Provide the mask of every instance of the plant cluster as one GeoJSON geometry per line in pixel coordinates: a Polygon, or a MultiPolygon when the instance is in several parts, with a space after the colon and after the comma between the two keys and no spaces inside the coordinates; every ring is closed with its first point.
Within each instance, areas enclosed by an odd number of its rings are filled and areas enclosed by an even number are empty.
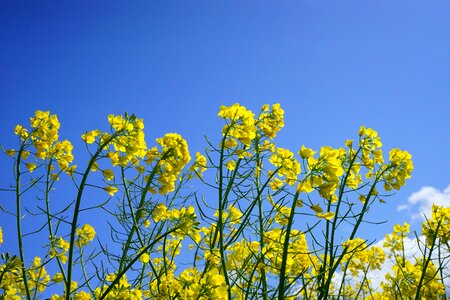
{"type": "MultiPolygon", "coordinates": [[[[416,238],[420,253],[410,258],[405,253],[405,243],[411,236],[408,224],[395,226],[394,231],[386,237],[383,247],[372,245],[374,241],[358,236],[371,208],[382,203],[392,190],[399,190],[411,175],[413,166],[410,153],[399,149],[390,150],[387,158],[383,155],[382,144],[376,130],[361,126],[356,140],[347,140],[341,148],[324,147],[314,150],[302,145],[296,153],[276,145],[273,140],[284,125],[284,112],[279,104],[264,105],[257,115],[240,104],[221,106],[218,116],[224,120],[220,142],[208,142],[203,153],[197,152],[193,163],[187,142],[177,133],[168,133],[150,147],[145,140],[143,120],[129,114],[108,116],[109,131],[92,130],[81,134],[89,156],[83,169],[74,164],[73,145],[68,141],[59,139],[60,124],[56,115],[38,110],[28,126],[17,125],[14,131],[18,138],[18,149],[2,149],[13,161],[14,179],[7,198],[16,204],[12,211],[2,210],[14,216],[17,230],[18,254],[3,253],[0,268],[0,299],[36,299],[53,291],[50,299],[357,299],[445,299],[449,243],[450,209],[434,206],[431,218],[423,223],[422,234],[425,239],[416,238]],[[80,224],[83,217],[93,213],[102,215],[110,236],[98,236],[92,224],[80,224]],[[74,187],[73,201],[66,203],[54,198],[55,189],[63,182],[70,181],[74,187]],[[31,258],[26,255],[30,235],[44,238],[44,255],[31,258]],[[388,264],[391,269],[378,288],[372,286],[373,274],[388,264]],[[29,218],[35,218],[41,227],[36,231],[24,233],[29,218]],[[106,200],[89,206],[86,195],[99,195],[100,191],[106,200]],[[39,213],[24,215],[24,209],[31,211],[29,203],[33,203],[39,213]]],[[[4,241],[0,226],[0,244],[4,241]]]]}

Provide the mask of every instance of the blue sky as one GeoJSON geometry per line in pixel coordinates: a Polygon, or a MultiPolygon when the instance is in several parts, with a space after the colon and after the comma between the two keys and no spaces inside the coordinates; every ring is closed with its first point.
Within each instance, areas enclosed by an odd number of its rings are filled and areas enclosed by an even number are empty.
{"type": "MultiPolygon", "coordinates": [[[[314,148],[324,145],[340,147],[347,138],[357,138],[358,127],[365,125],[378,131],[386,150],[397,146],[412,153],[415,166],[413,177],[402,191],[388,199],[388,203],[373,212],[374,220],[389,222],[371,229],[374,238],[381,238],[397,223],[408,221],[418,208],[408,206],[408,198],[426,186],[434,187],[436,197],[448,201],[450,191],[444,191],[450,183],[450,121],[450,2],[446,1],[309,1],[119,1],[1,1],[0,6],[0,120],[0,145],[15,147],[14,126],[18,123],[26,123],[35,110],[48,110],[57,114],[62,124],[61,136],[73,141],[80,154],[84,151],[80,136],[86,129],[105,128],[107,114],[134,113],[145,120],[147,143],[167,132],[179,132],[187,139],[193,153],[205,146],[203,134],[218,138],[222,124],[217,115],[219,106],[238,102],[257,112],[262,104],[279,102],[285,110],[285,126],[276,140],[278,145],[296,151],[302,144],[314,148]],[[398,212],[400,204],[409,207],[398,212]]],[[[2,155],[0,159],[2,188],[10,181],[10,161],[2,155]]],[[[420,203],[428,203],[431,196],[424,194],[420,203]]],[[[0,226],[9,227],[2,215],[0,226]]],[[[10,201],[3,193],[0,203],[10,201]]],[[[4,243],[4,250],[11,246],[11,240],[4,243]]],[[[15,233],[5,232],[7,238],[15,233]]]]}

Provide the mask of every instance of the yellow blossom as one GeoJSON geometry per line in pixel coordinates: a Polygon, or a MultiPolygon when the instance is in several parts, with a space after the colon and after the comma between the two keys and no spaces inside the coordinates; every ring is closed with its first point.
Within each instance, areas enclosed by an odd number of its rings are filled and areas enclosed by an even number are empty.
{"type": "Polygon", "coordinates": [[[109,169],[106,169],[102,171],[102,173],[105,178],[105,179],[109,180],[113,180],[114,178],[114,173],[113,171],[109,169]]]}
{"type": "Polygon", "coordinates": [[[94,238],[96,233],[94,229],[91,225],[87,224],[86,224],[76,230],[77,239],[76,244],[80,247],[88,245],[94,238]]]}
{"type": "Polygon", "coordinates": [[[227,162],[226,165],[227,169],[231,171],[233,171],[236,167],[236,161],[232,160],[231,160],[227,162]]]}
{"type": "Polygon", "coordinates": [[[36,164],[32,163],[26,163],[26,168],[31,172],[33,172],[36,168],[36,164]]]}
{"type": "Polygon", "coordinates": [[[149,254],[147,253],[143,253],[139,258],[140,261],[144,264],[149,262],[150,258],[149,254]]]}
{"type": "Polygon", "coordinates": [[[105,190],[110,196],[114,196],[114,195],[118,190],[118,188],[113,186],[107,186],[102,189],[105,190]]]}

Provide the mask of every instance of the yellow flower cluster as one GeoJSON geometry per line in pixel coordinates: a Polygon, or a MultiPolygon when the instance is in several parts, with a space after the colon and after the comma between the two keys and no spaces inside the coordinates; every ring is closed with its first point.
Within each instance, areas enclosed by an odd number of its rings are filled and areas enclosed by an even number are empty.
{"type": "MultiPolygon", "coordinates": [[[[124,274],[119,280],[118,284],[114,286],[114,288],[108,293],[104,299],[111,300],[119,299],[130,300],[139,300],[143,299],[144,293],[141,288],[135,288],[131,287],[131,285],[128,281],[126,274],[124,274]]],[[[100,297],[105,291],[108,287],[106,285],[101,288],[96,288],[92,299],[90,294],[85,292],[80,292],[75,295],[75,299],[85,300],[94,299],[99,299],[100,297]]],[[[106,276],[106,281],[112,282],[116,278],[116,274],[110,274],[106,276]]]]}
{"type": "MultiPolygon", "coordinates": [[[[74,157],[72,153],[73,147],[71,143],[68,140],[58,141],[60,124],[56,115],[50,115],[50,111],[43,111],[37,110],[34,117],[30,118],[30,122],[32,130],[29,134],[27,129],[21,125],[17,125],[14,131],[24,142],[31,141],[36,151],[35,156],[40,159],[51,159],[56,161],[60,169],[71,175],[77,166],[68,166],[73,161],[74,157]]],[[[27,169],[31,172],[37,167],[35,163],[29,162],[26,165],[27,169]]],[[[21,154],[24,160],[28,158],[30,152],[24,149],[21,154]]],[[[16,151],[10,150],[10,155],[16,151]]]]}
{"type": "MultiPolygon", "coordinates": [[[[108,121],[117,134],[116,138],[112,139],[112,144],[117,155],[118,153],[118,162],[114,161],[111,157],[117,157],[114,155],[109,154],[113,164],[117,163],[122,166],[126,166],[129,162],[134,163],[136,158],[142,158],[145,156],[147,148],[145,140],[145,135],[143,131],[144,127],[143,120],[137,118],[133,115],[131,116],[125,115],[125,118],[120,115],[115,116],[113,115],[108,115],[108,121]]],[[[107,137],[103,136],[104,140],[107,137]]]]}
{"type": "MultiPolygon", "coordinates": [[[[311,264],[309,257],[309,251],[305,235],[297,230],[292,230],[291,233],[289,242],[288,253],[286,260],[286,274],[302,274],[311,264]]],[[[278,275],[282,263],[283,249],[286,236],[286,232],[279,228],[274,228],[274,229],[264,233],[264,245],[262,252],[268,261],[267,265],[268,269],[266,270],[278,275]]]]}
{"type": "Polygon", "coordinates": [[[56,240],[55,240],[49,254],[51,258],[56,257],[56,256],[60,259],[62,263],[66,263],[68,259],[66,255],[67,251],[69,250],[70,244],[69,242],[65,240],[61,237],[60,237],[56,240]]]}
{"type": "Polygon", "coordinates": [[[283,148],[276,148],[274,153],[271,156],[269,160],[277,169],[277,174],[280,178],[275,177],[271,183],[271,189],[276,190],[283,184],[284,180],[288,185],[294,185],[297,180],[297,176],[300,172],[300,163],[296,159],[291,151],[283,148]]]}
{"type": "Polygon", "coordinates": [[[370,270],[380,270],[385,260],[385,254],[382,248],[374,246],[368,247],[364,240],[360,238],[356,238],[342,243],[342,247],[347,249],[347,251],[343,258],[341,262],[343,270],[346,266],[353,276],[357,276],[360,271],[366,273],[370,270]]]}
{"type": "Polygon", "coordinates": [[[134,115],[125,114],[125,116],[109,114],[108,117],[108,121],[111,127],[112,133],[103,133],[97,129],[82,134],[81,138],[88,144],[94,144],[99,137],[98,143],[108,149],[110,145],[114,148],[105,155],[110,159],[113,166],[125,166],[130,163],[135,164],[139,158],[143,158],[146,154],[147,148],[145,140],[144,127],[143,120],[138,118],[134,115]]]}
{"type": "MultiPolygon", "coordinates": [[[[230,205],[227,209],[227,211],[223,211],[222,214],[222,222],[231,226],[240,223],[242,215],[242,212],[236,206],[232,205],[230,205]]],[[[214,217],[218,218],[219,214],[219,210],[215,210],[214,217]]]]}
{"type": "Polygon", "coordinates": [[[195,226],[198,224],[196,214],[193,206],[183,207],[180,209],[173,208],[168,210],[164,203],[159,203],[153,210],[152,215],[154,222],[159,222],[167,220],[176,221],[180,229],[174,233],[179,237],[183,239],[185,235],[189,235],[194,241],[199,242],[201,237],[197,230],[195,230],[195,226]]]}
{"type": "Polygon", "coordinates": [[[150,299],[199,299],[203,300],[212,299],[223,300],[228,299],[228,296],[224,276],[220,274],[216,268],[212,268],[204,274],[200,273],[196,267],[184,269],[179,276],[175,276],[173,272],[169,272],[161,276],[160,280],[153,280],[150,284],[150,290],[146,293],[150,299]]]}
{"type": "Polygon", "coordinates": [[[440,206],[433,204],[432,209],[432,213],[431,218],[422,223],[422,233],[426,238],[428,244],[430,247],[434,240],[439,239],[441,243],[446,244],[450,241],[450,208],[446,207],[440,206]]]}
{"type": "MultiPolygon", "coordinates": [[[[232,298],[241,299],[261,297],[291,299],[302,297],[310,299],[335,297],[335,272],[342,272],[344,286],[339,289],[344,297],[363,298],[371,293],[378,299],[390,299],[400,294],[404,298],[412,298],[421,276],[425,276],[422,298],[443,294],[443,287],[435,265],[419,259],[413,263],[404,258],[404,241],[409,232],[409,224],[395,226],[394,232],[385,238],[386,254],[381,247],[368,246],[365,240],[359,238],[338,242],[342,223],[355,225],[354,234],[373,201],[366,200],[377,193],[374,185],[383,181],[387,190],[400,188],[411,175],[413,167],[410,153],[393,148],[388,164],[383,161],[380,139],[376,131],[362,126],[359,131],[359,143],[355,150],[351,139],[345,142],[346,148],[323,147],[318,151],[302,146],[298,152],[302,160],[302,165],[290,150],[274,146],[272,140],[284,126],[284,112],[279,104],[263,106],[257,120],[251,111],[238,104],[221,107],[218,115],[225,120],[221,150],[213,146],[203,156],[198,152],[186,176],[180,174],[191,159],[187,143],[179,134],[169,133],[157,139],[154,148],[146,148],[143,120],[133,115],[109,115],[110,133],[93,130],[81,135],[85,143],[96,145],[88,165],[91,171],[100,171],[107,185],[102,189],[112,196],[119,192],[125,195],[118,198],[120,209],[117,240],[123,247],[122,256],[112,253],[106,258],[129,257],[102,281],[82,283],[71,282],[71,298],[81,300],[99,298],[125,269],[129,277],[122,275],[105,299],[225,299],[232,298]],[[195,175],[201,177],[208,164],[221,176],[212,184],[206,178],[201,181],[219,190],[221,210],[212,217],[214,203],[208,203],[206,209],[199,208],[206,225],[200,229],[194,207],[187,204],[192,198],[182,196],[184,184],[195,175]],[[368,271],[380,270],[387,254],[397,262],[378,293],[371,291],[368,271]],[[305,225],[303,233],[297,226],[301,215],[308,221],[310,214],[302,209],[303,203],[313,211],[316,217],[327,220],[327,229],[321,231],[322,222],[305,225]],[[187,237],[191,243],[193,264],[181,269],[183,244],[187,237]],[[122,166],[120,174],[102,165],[104,157],[114,166],[122,166]],[[359,213],[360,204],[353,201],[358,197],[365,204],[359,213]],[[365,183],[360,173],[362,168],[367,168],[365,183]],[[263,166],[268,162],[273,165],[272,172],[263,166]],[[359,280],[363,275],[363,281],[355,284],[350,280],[359,280]],[[157,191],[166,200],[158,200],[157,191]],[[220,155],[220,166],[214,161],[220,155]],[[297,194],[291,191],[295,183],[297,194]],[[329,287],[329,294],[321,293],[329,287]],[[352,199],[350,192],[357,194],[352,199]],[[302,166],[304,175],[300,176],[302,166]]],[[[25,296],[23,268],[31,290],[38,296],[49,285],[67,283],[79,270],[89,272],[89,264],[97,262],[95,257],[83,257],[83,251],[75,251],[74,265],[81,269],[65,269],[71,244],[61,236],[51,236],[47,261],[36,258],[28,269],[19,260],[9,260],[0,266],[0,286],[6,299],[19,299],[25,296]],[[44,267],[56,262],[60,268],[51,280],[44,267]]],[[[11,150],[5,151],[13,157],[17,152],[24,161],[35,151],[36,157],[53,164],[69,174],[73,171],[72,145],[67,141],[58,141],[59,122],[56,116],[38,110],[31,120],[31,131],[18,124],[14,131],[22,141],[20,151],[11,150]]],[[[450,208],[434,206],[432,218],[423,224],[422,232],[427,238],[426,250],[437,241],[444,245],[450,241],[450,208]]],[[[92,242],[97,234],[91,225],[86,224],[75,230],[75,247],[82,248],[92,242]]],[[[25,165],[31,173],[42,165],[27,160],[25,165]]],[[[66,295],[52,295],[52,300],[64,299],[66,295]]],[[[98,186],[96,182],[89,181],[85,186],[98,186]]],[[[0,245],[3,241],[3,234],[0,226],[0,245]]]]}
{"type": "Polygon", "coordinates": [[[203,172],[206,170],[207,161],[206,157],[199,152],[196,152],[196,156],[195,163],[190,167],[190,171],[198,175],[196,176],[202,177],[203,172]]]}
{"type": "Polygon", "coordinates": [[[256,129],[254,115],[251,111],[246,109],[245,107],[236,103],[231,106],[221,106],[219,111],[218,116],[226,120],[227,120],[227,124],[223,127],[222,131],[223,135],[234,138],[238,140],[245,145],[249,146],[251,142],[256,136],[256,129]]]}
{"type": "Polygon", "coordinates": [[[236,242],[232,244],[227,255],[226,264],[228,270],[232,271],[234,270],[245,273],[250,274],[254,268],[256,253],[258,253],[260,247],[260,243],[256,241],[248,241],[242,238],[241,242],[236,242]]]}
{"type": "Polygon", "coordinates": [[[160,168],[158,181],[160,184],[159,193],[164,194],[171,192],[175,189],[175,183],[182,170],[191,158],[188,148],[187,142],[179,134],[173,133],[168,133],[163,137],[156,140],[159,145],[161,146],[159,166],[160,168]]]}
{"type": "MultiPolygon", "coordinates": [[[[410,226],[408,223],[404,223],[404,225],[397,224],[395,225],[392,233],[385,236],[385,240],[383,244],[383,246],[389,249],[394,255],[395,256],[399,251],[403,251],[404,247],[404,240],[408,235],[410,232],[410,226]]],[[[391,257],[391,255],[388,256],[391,257]]]]}
{"type": "Polygon", "coordinates": [[[420,279],[424,275],[420,293],[420,299],[439,299],[439,296],[445,294],[445,285],[440,281],[436,267],[433,262],[430,261],[423,275],[423,261],[418,258],[414,264],[407,260],[403,261],[400,259],[392,268],[392,274],[386,274],[386,281],[381,283],[381,287],[383,291],[375,296],[375,299],[396,299],[401,296],[402,299],[414,299],[416,295],[420,279]]]}
{"type": "Polygon", "coordinates": [[[284,127],[284,111],[281,107],[279,103],[272,105],[271,110],[268,104],[263,105],[261,114],[259,115],[257,123],[257,127],[264,133],[264,135],[271,139],[275,138],[275,137],[279,130],[284,127]]]}
{"type": "MultiPolygon", "coordinates": [[[[56,115],[50,115],[50,111],[41,111],[39,110],[35,112],[35,116],[30,119],[30,124],[33,129],[31,133],[31,139],[35,142],[38,152],[49,149],[52,145],[52,144],[58,140],[58,131],[60,127],[60,124],[56,115]]],[[[19,124],[15,130],[16,134],[26,137],[24,130],[19,124]]]]}
{"type": "Polygon", "coordinates": [[[0,282],[0,289],[2,289],[5,299],[19,300],[22,299],[21,295],[25,294],[25,290],[23,282],[21,278],[21,271],[20,267],[22,263],[15,255],[10,261],[6,261],[6,263],[0,265],[0,273],[2,276],[0,282]]]}
{"type": "Polygon", "coordinates": [[[412,158],[410,154],[406,151],[398,149],[392,149],[389,154],[390,158],[391,167],[383,174],[384,182],[385,182],[384,186],[385,190],[389,191],[393,188],[399,190],[405,183],[406,179],[410,178],[413,168],[412,158]]]}
{"type": "Polygon", "coordinates": [[[30,289],[36,289],[40,292],[42,292],[46,289],[47,285],[50,281],[50,277],[47,272],[44,266],[41,262],[41,258],[39,257],[35,257],[33,261],[32,265],[28,271],[27,272],[29,277],[29,281],[28,281],[30,289]]]}
{"type": "Polygon", "coordinates": [[[78,247],[82,247],[88,245],[94,238],[96,233],[94,229],[91,225],[85,223],[82,227],[77,229],[76,232],[77,237],[76,244],[78,247]]]}
{"type": "Polygon", "coordinates": [[[370,128],[366,128],[365,126],[361,126],[359,130],[359,137],[360,135],[359,144],[362,150],[362,154],[361,158],[362,162],[367,168],[372,169],[376,163],[383,163],[383,159],[381,149],[382,144],[378,135],[378,132],[370,128]]]}
{"type": "MultiPolygon", "coordinates": [[[[23,282],[21,269],[22,263],[15,255],[11,260],[7,261],[6,264],[0,265],[0,289],[3,289],[5,299],[19,300],[26,296],[26,292],[24,282],[23,282]]],[[[28,283],[28,287],[31,292],[42,293],[47,287],[50,281],[50,277],[40,257],[35,257],[32,262],[30,268],[26,270],[26,275],[28,283]]]]}
{"type": "Polygon", "coordinates": [[[307,159],[308,163],[308,168],[311,172],[310,178],[306,181],[302,182],[301,186],[298,187],[299,191],[304,192],[308,192],[312,191],[314,187],[317,187],[321,196],[326,199],[334,201],[336,200],[335,190],[339,187],[340,177],[345,173],[342,165],[345,158],[346,151],[342,148],[334,149],[328,146],[321,148],[318,159],[314,158],[314,154],[315,152],[308,148],[302,147],[299,152],[300,156],[307,159]]]}

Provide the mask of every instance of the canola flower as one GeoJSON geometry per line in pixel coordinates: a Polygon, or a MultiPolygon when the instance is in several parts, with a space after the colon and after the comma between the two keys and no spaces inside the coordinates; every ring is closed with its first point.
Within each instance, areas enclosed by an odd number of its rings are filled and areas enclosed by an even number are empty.
{"type": "MultiPolygon", "coordinates": [[[[275,138],[284,125],[284,111],[279,104],[263,105],[258,115],[237,103],[230,106],[221,106],[218,115],[224,122],[221,143],[212,143],[202,152],[197,152],[193,164],[187,141],[178,133],[169,133],[156,139],[152,146],[145,140],[144,121],[133,115],[108,115],[109,131],[96,129],[82,133],[81,138],[89,150],[90,158],[84,173],[74,166],[73,147],[69,141],[59,139],[60,124],[56,115],[38,110],[30,120],[30,127],[16,125],[13,133],[19,137],[19,145],[4,151],[16,164],[17,207],[25,206],[19,189],[24,186],[22,178],[39,178],[25,193],[39,192],[45,204],[41,208],[44,226],[35,235],[47,233],[48,247],[45,256],[27,259],[23,250],[17,257],[4,253],[0,267],[0,295],[7,299],[17,299],[39,297],[45,294],[50,286],[59,289],[50,299],[327,299],[338,297],[356,299],[437,299],[447,291],[443,279],[443,268],[448,262],[448,258],[435,259],[435,253],[449,244],[449,208],[433,206],[432,216],[421,225],[425,243],[421,244],[423,251],[414,257],[405,257],[405,240],[411,233],[408,224],[396,225],[392,233],[386,236],[383,248],[374,246],[366,239],[358,236],[372,205],[383,202],[381,190],[399,190],[411,176],[413,169],[412,157],[408,152],[395,148],[387,152],[389,157],[383,156],[382,143],[377,131],[361,125],[355,140],[346,140],[341,148],[325,146],[315,149],[301,145],[297,152],[276,145],[275,138]],[[53,209],[53,190],[57,188],[61,173],[74,182],[77,191],[75,203],[68,203],[67,210],[74,213],[72,219],[63,211],[53,209]],[[91,224],[78,225],[78,218],[87,216],[94,210],[103,215],[110,231],[110,241],[118,247],[111,247],[91,224]],[[373,287],[369,273],[380,271],[388,259],[393,267],[377,289],[373,287]],[[99,189],[105,199],[93,205],[83,197],[83,189],[99,189]],[[191,188],[198,183],[218,193],[202,195],[191,188]],[[350,233],[342,229],[342,224],[351,224],[350,233]]],[[[27,216],[22,220],[20,210],[16,220],[19,227],[28,225],[27,216]]],[[[18,233],[19,244],[28,246],[25,234],[18,233]]],[[[3,242],[3,232],[0,226],[0,246],[3,242]]]]}

